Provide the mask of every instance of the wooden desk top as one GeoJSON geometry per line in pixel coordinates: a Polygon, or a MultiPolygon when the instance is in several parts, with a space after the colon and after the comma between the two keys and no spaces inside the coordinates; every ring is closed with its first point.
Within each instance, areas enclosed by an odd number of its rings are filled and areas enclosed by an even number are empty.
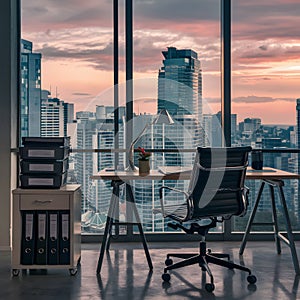
{"type": "MultiPolygon", "coordinates": [[[[185,171],[181,173],[164,174],[158,170],[151,170],[150,173],[145,176],[141,176],[138,172],[116,171],[108,168],[102,170],[98,173],[91,176],[91,179],[114,180],[120,180],[124,181],[135,180],[189,180],[191,171],[185,171]]],[[[250,167],[247,168],[246,179],[249,180],[258,180],[291,179],[300,179],[300,175],[295,173],[287,172],[282,170],[266,167],[261,170],[254,170],[250,167]]]]}

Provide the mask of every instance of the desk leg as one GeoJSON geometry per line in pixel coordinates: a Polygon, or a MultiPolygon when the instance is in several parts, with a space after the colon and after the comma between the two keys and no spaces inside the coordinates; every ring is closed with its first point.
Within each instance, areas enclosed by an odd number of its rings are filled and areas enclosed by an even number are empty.
{"type": "Polygon", "coordinates": [[[153,267],[152,262],[148,248],[147,243],[143,230],[141,222],[137,208],[135,202],[133,193],[132,188],[130,184],[126,184],[126,193],[128,193],[128,202],[129,200],[132,204],[133,211],[135,215],[136,220],[139,231],[142,241],[144,249],[148,264],[150,270],[153,270],[153,267]]]}
{"type": "Polygon", "coordinates": [[[242,255],[244,251],[250,230],[256,213],[259,203],[261,196],[266,182],[262,181],[260,187],[255,203],[252,211],[247,224],[245,232],[243,238],[240,248],[239,254],[242,255]]]}
{"type": "Polygon", "coordinates": [[[290,248],[295,271],[297,275],[300,275],[300,272],[298,259],[293,236],[291,225],[288,213],[288,211],[285,198],[282,187],[283,183],[279,185],[278,184],[280,198],[283,210],[284,217],[286,225],[286,229],[288,238],[288,241],[286,241],[287,244],[290,248]]]}
{"type": "MultiPolygon", "coordinates": [[[[108,237],[106,245],[106,251],[109,251],[112,234],[112,229],[114,224],[115,226],[115,237],[117,238],[119,235],[119,202],[118,198],[115,198],[114,202],[113,200],[112,215],[110,219],[111,223],[112,224],[108,227],[110,228],[109,230],[108,237]]],[[[119,197],[119,188],[118,189],[115,194],[114,192],[112,193],[118,197],[119,197]]],[[[117,186],[119,187],[119,185],[117,186]]]]}
{"type": "Polygon", "coordinates": [[[279,234],[278,222],[276,209],[275,198],[274,190],[274,186],[269,184],[270,193],[271,197],[271,201],[273,214],[273,224],[275,240],[277,251],[278,254],[281,254],[281,248],[279,234]]]}
{"type": "Polygon", "coordinates": [[[109,236],[111,232],[113,220],[115,205],[116,205],[116,201],[120,201],[118,200],[119,194],[119,187],[120,183],[112,181],[113,189],[113,190],[109,208],[107,216],[105,228],[101,247],[98,261],[96,274],[100,274],[103,260],[104,256],[104,253],[108,243],[109,236]]]}

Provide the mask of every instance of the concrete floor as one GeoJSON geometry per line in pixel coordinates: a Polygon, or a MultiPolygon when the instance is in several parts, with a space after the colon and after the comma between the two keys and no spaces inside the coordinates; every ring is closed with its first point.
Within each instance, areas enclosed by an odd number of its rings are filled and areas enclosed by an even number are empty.
{"type": "MultiPolygon", "coordinates": [[[[166,253],[184,250],[188,252],[197,251],[197,243],[148,243],[154,267],[153,272],[149,272],[144,252],[139,243],[112,243],[109,255],[105,256],[100,277],[96,275],[96,267],[100,245],[94,244],[82,244],[82,252],[81,267],[75,276],[70,276],[68,270],[38,270],[22,273],[17,277],[11,277],[10,260],[10,252],[0,252],[0,299],[29,300],[50,300],[79,299],[86,300],[107,299],[111,300],[142,299],[218,299],[230,300],[237,299],[273,300],[300,299],[299,282],[299,276],[295,276],[289,248],[282,244],[282,254],[277,256],[274,242],[248,242],[243,256],[239,257],[238,253],[240,242],[208,242],[208,245],[212,250],[229,253],[236,263],[243,263],[252,270],[257,279],[256,285],[249,285],[246,279],[247,274],[238,270],[234,271],[211,265],[211,269],[215,279],[215,291],[211,293],[206,292],[204,288],[205,278],[197,265],[187,267],[171,272],[171,280],[169,284],[163,283],[161,278],[166,253]]],[[[297,241],[298,257],[300,257],[300,243],[297,241]]]]}

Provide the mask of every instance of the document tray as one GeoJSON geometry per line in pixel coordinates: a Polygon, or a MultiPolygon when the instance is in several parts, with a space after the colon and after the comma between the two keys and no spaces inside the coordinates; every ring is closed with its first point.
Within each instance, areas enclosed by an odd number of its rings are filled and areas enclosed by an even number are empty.
{"type": "Polygon", "coordinates": [[[48,175],[44,174],[24,175],[20,175],[21,187],[22,188],[59,188],[63,185],[66,184],[67,178],[67,172],[64,173],[60,175],[48,175]]]}
{"type": "Polygon", "coordinates": [[[63,160],[67,158],[69,153],[69,148],[67,147],[54,147],[56,146],[50,147],[31,147],[25,146],[20,148],[20,155],[21,159],[33,160],[34,159],[48,159],[59,160],[63,160]]]}
{"type": "Polygon", "coordinates": [[[24,146],[33,147],[58,147],[70,147],[70,137],[22,137],[22,143],[24,146]]]}
{"type": "Polygon", "coordinates": [[[39,174],[60,174],[65,173],[68,169],[68,159],[66,159],[61,161],[45,160],[23,160],[20,162],[21,172],[22,174],[26,174],[30,175],[38,173],[39,174]]]}

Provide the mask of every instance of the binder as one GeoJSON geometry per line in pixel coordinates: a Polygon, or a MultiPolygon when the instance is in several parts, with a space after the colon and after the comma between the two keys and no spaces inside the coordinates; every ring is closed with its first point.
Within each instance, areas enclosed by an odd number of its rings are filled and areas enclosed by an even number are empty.
{"type": "Polygon", "coordinates": [[[22,224],[21,247],[21,258],[20,260],[22,265],[31,265],[34,263],[35,247],[35,221],[36,217],[34,211],[21,211],[22,224]]]}
{"type": "Polygon", "coordinates": [[[59,241],[58,243],[59,235],[59,215],[58,211],[49,211],[48,216],[48,237],[47,235],[48,243],[48,264],[51,265],[58,265],[59,263],[59,241]]]}
{"type": "Polygon", "coordinates": [[[35,263],[38,265],[46,265],[47,263],[47,212],[45,211],[37,211],[37,229],[36,244],[35,263]]]}
{"type": "Polygon", "coordinates": [[[59,264],[64,265],[70,264],[70,212],[68,211],[60,211],[59,216],[59,251],[59,264]]]}

